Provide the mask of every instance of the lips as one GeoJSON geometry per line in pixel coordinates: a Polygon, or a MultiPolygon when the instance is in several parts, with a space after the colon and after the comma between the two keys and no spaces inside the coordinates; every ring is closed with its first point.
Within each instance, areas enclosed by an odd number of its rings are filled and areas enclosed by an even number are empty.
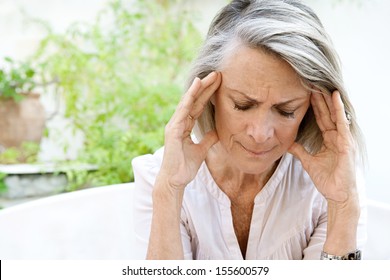
{"type": "Polygon", "coordinates": [[[251,154],[257,156],[261,156],[266,154],[272,150],[273,148],[274,147],[270,148],[264,148],[260,150],[253,149],[245,147],[245,146],[240,143],[241,147],[246,151],[251,154]]]}

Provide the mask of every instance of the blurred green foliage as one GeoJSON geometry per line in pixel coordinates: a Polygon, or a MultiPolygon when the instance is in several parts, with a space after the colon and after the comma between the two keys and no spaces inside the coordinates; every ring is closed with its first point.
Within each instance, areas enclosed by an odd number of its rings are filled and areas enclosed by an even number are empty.
{"type": "Polygon", "coordinates": [[[37,162],[38,158],[38,154],[40,149],[40,145],[34,142],[25,142],[19,147],[11,147],[6,149],[0,153],[0,164],[10,164],[29,163],[33,163],[37,162]]]}
{"type": "Polygon", "coordinates": [[[6,185],[4,181],[4,180],[7,175],[7,174],[0,172],[0,195],[3,191],[4,193],[7,189],[6,185]]]}
{"type": "Polygon", "coordinates": [[[133,181],[131,161],[135,156],[153,152],[163,144],[164,127],[174,110],[183,90],[183,77],[201,41],[201,36],[193,24],[193,15],[187,11],[181,0],[161,1],[130,1],[114,0],[104,10],[100,12],[92,24],[75,23],[63,34],[56,34],[47,26],[48,34],[42,41],[34,57],[44,68],[46,80],[57,80],[62,99],[66,107],[64,116],[70,120],[73,132],[82,132],[84,139],[83,147],[76,161],[98,165],[97,172],[75,171],[68,174],[73,189],[86,185],[98,186],[133,181]]]}
{"type": "Polygon", "coordinates": [[[34,77],[36,73],[32,66],[29,63],[16,61],[9,57],[4,57],[5,66],[0,68],[0,98],[12,98],[16,101],[20,101],[23,97],[23,95],[32,91],[36,86],[35,82],[34,77]]]}

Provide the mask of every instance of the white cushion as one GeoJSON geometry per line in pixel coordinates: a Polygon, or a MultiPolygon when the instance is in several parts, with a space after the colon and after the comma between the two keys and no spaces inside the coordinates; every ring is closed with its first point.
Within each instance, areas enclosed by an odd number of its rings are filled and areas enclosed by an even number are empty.
{"type": "MultiPolygon", "coordinates": [[[[134,245],[133,216],[132,204],[134,184],[127,184],[115,185],[95,188],[56,195],[11,207],[0,211],[0,259],[87,259],[91,260],[106,259],[135,259],[136,253],[134,245]]],[[[364,259],[390,259],[390,205],[368,200],[368,241],[363,253],[364,259]]]]}
{"type": "Polygon", "coordinates": [[[132,259],[134,250],[133,216],[132,205],[133,183],[94,188],[56,195],[0,210],[0,259],[88,259],[92,260],[101,259],[132,259]]]}
{"type": "Polygon", "coordinates": [[[363,258],[365,259],[386,260],[390,260],[390,205],[372,200],[368,200],[368,238],[367,243],[363,252],[363,258]]]}

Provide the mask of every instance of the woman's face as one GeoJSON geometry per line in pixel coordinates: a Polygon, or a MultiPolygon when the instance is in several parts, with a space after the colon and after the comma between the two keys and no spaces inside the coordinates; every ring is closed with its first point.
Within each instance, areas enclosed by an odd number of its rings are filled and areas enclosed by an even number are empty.
{"type": "Polygon", "coordinates": [[[243,172],[253,174],[258,174],[270,169],[274,164],[288,149],[293,143],[296,138],[299,126],[310,104],[310,93],[302,84],[297,74],[289,64],[274,55],[266,53],[262,51],[241,46],[231,55],[224,60],[222,71],[222,84],[212,99],[215,109],[216,130],[223,148],[229,158],[230,162],[234,164],[243,172]]]}

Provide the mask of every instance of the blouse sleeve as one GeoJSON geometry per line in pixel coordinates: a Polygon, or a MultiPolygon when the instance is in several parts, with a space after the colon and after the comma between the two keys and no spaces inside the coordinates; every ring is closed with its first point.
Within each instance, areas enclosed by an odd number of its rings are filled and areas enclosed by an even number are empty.
{"type": "MultiPolygon", "coordinates": [[[[145,259],[146,257],[150,233],[153,208],[152,195],[153,187],[162,162],[163,148],[161,148],[152,155],[150,154],[141,156],[133,159],[132,163],[135,180],[135,187],[133,201],[134,212],[135,242],[135,255],[137,259],[145,259]]],[[[182,210],[181,217],[181,233],[185,259],[192,259],[192,255],[190,237],[185,225],[185,214],[182,210]]]]}
{"type": "MultiPolygon", "coordinates": [[[[327,205],[325,199],[322,208],[322,212],[318,220],[318,224],[315,228],[308,245],[306,249],[304,249],[303,255],[304,259],[320,259],[320,255],[326,238],[327,224],[327,205]]],[[[357,233],[357,248],[363,250],[367,239],[367,201],[365,191],[365,186],[363,172],[358,169],[357,176],[357,186],[359,194],[360,212],[360,216],[358,224],[357,233]]],[[[364,250],[363,252],[364,257],[364,250]]]]}
{"type": "Polygon", "coordinates": [[[306,260],[319,260],[324,243],[326,239],[327,223],[327,210],[326,201],[324,198],[323,201],[320,211],[320,215],[316,226],[314,229],[314,231],[311,236],[307,247],[304,249],[303,254],[303,259],[306,260]]]}

